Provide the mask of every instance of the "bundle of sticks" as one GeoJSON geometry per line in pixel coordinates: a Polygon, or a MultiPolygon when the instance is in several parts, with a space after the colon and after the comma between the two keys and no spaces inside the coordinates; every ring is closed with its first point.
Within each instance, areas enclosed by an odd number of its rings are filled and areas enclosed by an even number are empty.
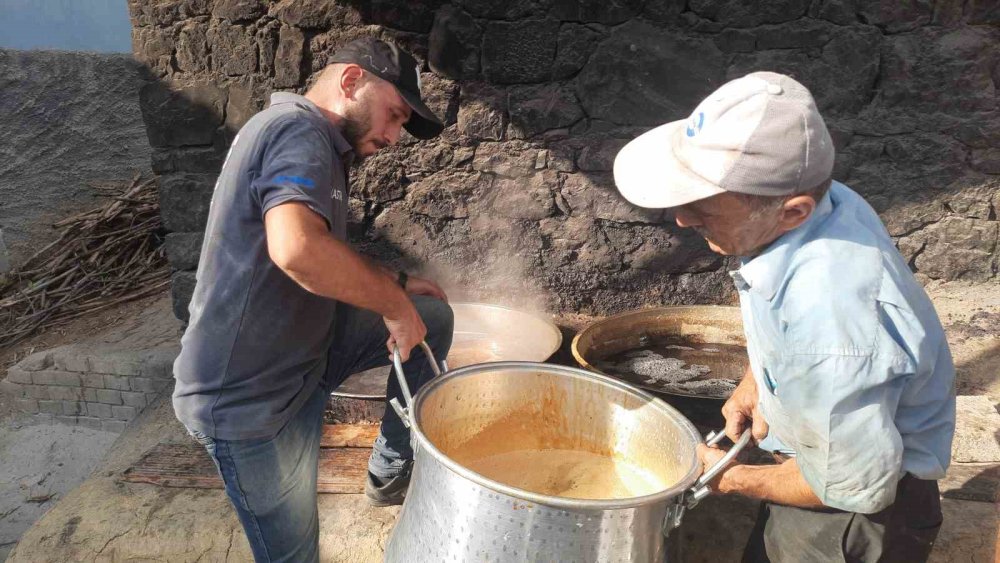
{"type": "Polygon", "coordinates": [[[0,351],[36,333],[77,318],[162,291],[169,285],[169,270],[162,245],[162,229],[155,178],[144,180],[138,174],[129,185],[98,189],[99,194],[109,198],[104,205],[54,223],[58,238],[35,254],[16,270],[0,278],[0,351]]]}

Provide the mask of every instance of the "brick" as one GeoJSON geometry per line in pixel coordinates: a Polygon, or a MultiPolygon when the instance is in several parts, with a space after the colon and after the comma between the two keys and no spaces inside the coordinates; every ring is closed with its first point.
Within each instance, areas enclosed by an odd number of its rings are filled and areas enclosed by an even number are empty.
{"type": "Polygon", "coordinates": [[[55,422],[68,425],[76,425],[78,422],[78,417],[69,415],[55,415],[55,422]]]}
{"type": "Polygon", "coordinates": [[[99,402],[114,405],[121,405],[122,403],[121,392],[116,390],[98,389],[97,394],[99,402]]]}
{"type": "Polygon", "coordinates": [[[15,405],[18,411],[25,413],[39,413],[39,408],[38,401],[34,399],[15,399],[15,405]]]}
{"type": "Polygon", "coordinates": [[[86,404],[88,416],[104,419],[108,419],[112,418],[112,406],[104,403],[87,402],[86,404]]]}
{"type": "Polygon", "coordinates": [[[103,420],[101,424],[102,424],[102,430],[111,432],[120,433],[124,431],[126,427],[127,423],[123,421],[113,420],[103,420]]]}
{"type": "Polygon", "coordinates": [[[83,395],[83,400],[87,402],[97,402],[99,401],[97,393],[97,389],[86,387],[82,389],[83,395]]]}
{"type": "Polygon", "coordinates": [[[2,394],[14,398],[21,398],[26,397],[25,386],[5,379],[6,380],[0,380],[0,394],[2,394]]]}
{"type": "Polygon", "coordinates": [[[86,414],[86,403],[79,401],[62,401],[62,411],[64,415],[75,416],[86,414]]]}
{"type": "Polygon", "coordinates": [[[51,351],[43,351],[30,355],[19,362],[16,367],[26,371],[36,371],[49,368],[53,365],[52,355],[51,351]]]}
{"type": "Polygon", "coordinates": [[[140,411],[147,406],[145,395],[140,392],[123,391],[122,396],[124,405],[133,407],[140,411]]]}
{"type": "Polygon", "coordinates": [[[53,354],[52,359],[52,364],[56,369],[73,372],[82,373],[91,371],[88,356],[71,347],[53,354]]]}
{"type": "Polygon", "coordinates": [[[98,373],[117,375],[123,376],[128,375],[140,375],[141,369],[141,363],[130,357],[112,356],[90,357],[91,371],[98,373]]]}
{"type": "Polygon", "coordinates": [[[81,386],[81,377],[79,373],[51,370],[40,370],[42,371],[32,372],[32,379],[35,384],[42,385],[73,386],[81,386]]]}
{"type": "Polygon", "coordinates": [[[6,380],[14,383],[27,384],[31,384],[32,382],[31,372],[15,366],[8,369],[6,380]]]}
{"type": "Polygon", "coordinates": [[[26,397],[40,400],[45,399],[50,399],[51,395],[50,391],[52,388],[48,386],[30,385],[24,386],[26,397]]]}
{"type": "Polygon", "coordinates": [[[150,393],[156,392],[158,390],[155,384],[159,381],[144,377],[131,377],[130,382],[131,390],[139,392],[150,393]]]}
{"type": "Polygon", "coordinates": [[[102,420],[98,418],[86,416],[79,416],[78,419],[78,425],[97,430],[102,430],[102,420]]]}
{"type": "Polygon", "coordinates": [[[70,387],[52,386],[47,389],[50,399],[54,400],[71,401],[79,401],[83,400],[83,388],[79,387],[70,387]]]}
{"type": "Polygon", "coordinates": [[[86,387],[97,388],[105,388],[104,378],[104,374],[94,373],[86,373],[81,375],[82,384],[86,387]]]}
{"type": "Polygon", "coordinates": [[[112,418],[124,420],[130,420],[134,418],[138,414],[137,410],[133,407],[127,406],[112,406],[112,418]]]}
{"type": "Polygon", "coordinates": [[[130,378],[122,376],[105,374],[104,376],[105,388],[110,389],[129,391],[131,388],[129,380],[130,378]]]}
{"type": "Polygon", "coordinates": [[[58,415],[62,414],[62,401],[42,400],[38,401],[39,407],[39,412],[46,414],[58,415]]]}

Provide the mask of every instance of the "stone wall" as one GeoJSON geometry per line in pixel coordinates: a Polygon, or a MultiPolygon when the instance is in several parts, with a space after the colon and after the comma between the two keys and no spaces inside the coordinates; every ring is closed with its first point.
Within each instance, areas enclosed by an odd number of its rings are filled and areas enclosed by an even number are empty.
{"type": "Polygon", "coordinates": [[[991,280],[997,275],[1000,142],[997,85],[1000,79],[1000,8],[992,1],[728,0],[457,0],[453,2],[368,0],[130,0],[135,54],[156,78],[143,88],[140,97],[161,189],[170,258],[175,268],[176,312],[184,316],[213,182],[233,134],[274,90],[302,91],[338,45],[365,34],[396,41],[425,61],[422,80],[432,105],[449,125],[440,139],[419,144],[410,138],[370,159],[353,172],[351,238],[362,251],[396,265],[426,270],[471,298],[530,293],[557,310],[606,313],[647,304],[727,301],[733,298],[723,260],[709,253],[698,237],[671,226],[663,213],[635,210],[616,196],[610,170],[614,155],[627,140],[657,124],[686,117],[700,99],[727,80],[760,69],[788,72],[810,87],[826,117],[839,152],[835,177],[864,194],[878,211],[914,269],[927,278],[991,280]]]}
{"type": "Polygon", "coordinates": [[[92,186],[127,184],[137,172],[149,172],[151,152],[138,104],[139,89],[144,83],[146,68],[127,55],[48,51],[23,51],[0,49],[0,178],[0,228],[15,267],[53,238],[52,222],[97,204],[92,186]]]}

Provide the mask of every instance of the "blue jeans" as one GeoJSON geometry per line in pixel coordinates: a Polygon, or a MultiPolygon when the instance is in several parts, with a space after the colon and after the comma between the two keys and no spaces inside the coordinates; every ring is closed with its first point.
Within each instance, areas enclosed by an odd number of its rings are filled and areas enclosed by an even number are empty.
{"type": "MultiPolygon", "coordinates": [[[[339,304],[326,377],[301,408],[274,437],[244,440],[217,440],[194,431],[189,431],[206,449],[213,459],[225,484],[226,492],[236,511],[248,538],[255,560],[259,562],[318,562],[317,470],[324,411],[330,391],[351,374],[390,364],[385,343],[389,335],[380,316],[375,313],[339,304]]],[[[369,463],[369,471],[383,479],[397,475],[413,456],[409,431],[391,408],[387,406],[369,463]]],[[[438,359],[445,358],[450,348],[453,329],[453,314],[448,304],[428,297],[411,296],[428,330],[427,341],[438,359]]],[[[403,367],[410,387],[413,392],[434,376],[423,351],[417,346],[403,367]]],[[[389,375],[386,399],[403,398],[394,374],[389,375]]]]}

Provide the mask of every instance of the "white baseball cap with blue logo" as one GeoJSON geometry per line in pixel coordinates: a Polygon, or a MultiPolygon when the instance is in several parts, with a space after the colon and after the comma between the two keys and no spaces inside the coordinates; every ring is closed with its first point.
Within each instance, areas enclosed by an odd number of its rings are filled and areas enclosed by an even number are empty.
{"type": "Polygon", "coordinates": [[[788,76],[771,72],[756,72],[725,84],[701,102],[688,119],[668,123],[648,131],[623,147],[614,160],[614,176],[619,192],[634,205],[647,208],[676,207],[728,191],[755,195],[782,196],[800,193],[820,185],[831,177],[835,153],[831,138],[812,96],[804,86],[788,76]]]}

